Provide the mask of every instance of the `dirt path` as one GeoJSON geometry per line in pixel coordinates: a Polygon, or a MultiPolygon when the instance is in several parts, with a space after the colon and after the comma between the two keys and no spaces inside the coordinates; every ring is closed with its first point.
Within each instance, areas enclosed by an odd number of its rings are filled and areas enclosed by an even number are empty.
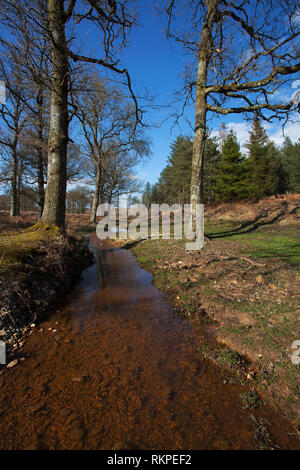
{"type": "MultiPolygon", "coordinates": [[[[130,252],[113,248],[108,245],[101,250],[95,249],[97,263],[85,271],[81,282],[67,300],[67,305],[40,326],[26,341],[16,366],[3,371],[0,377],[0,449],[244,449],[255,448],[255,433],[257,429],[250,411],[244,410],[240,394],[246,389],[226,381],[223,372],[209,361],[199,361],[196,355],[191,325],[173,316],[172,307],[165,301],[161,293],[151,285],[151,275],[139,267],[130,252]]],[[[299,448],[299,442],[289,435],[290,426],[267,408],[260,408],[254,412],[257,420],[267,420],[272,439],[282,448],[299,448]]]]}

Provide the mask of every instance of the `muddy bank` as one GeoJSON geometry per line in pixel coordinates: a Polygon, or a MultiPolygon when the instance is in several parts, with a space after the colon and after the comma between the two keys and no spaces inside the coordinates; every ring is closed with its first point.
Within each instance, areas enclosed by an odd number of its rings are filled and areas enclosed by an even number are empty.
{"type": "Polygon", "coordinates": [[[58,235],[53,238],[36,244],[28,253],[22,255],[17,263],[2,266],[0,272],[0,339],[5,342],[9,354],[18,347],[19,342],[24,334],[30,329],[30,325],[37,324],[48,316],[59,303],[64,299],[65,295],[79,278],[83,269],[93,262],[93,256],[86,244],[72,237],[63,237],[58,235]]]}
{"type": "Polygon", "coordinates": [[[200,359],[196,349],[195,332],[191,324],[175,315],[172,306],[151,283],[152,276],[139,267],[131,253],[94,240],[95,264],[85,270],[79,284],[67,297],[65,306],[34,330],[19,353],[17,366],[5,369],[0,376],[0,449],[210,449],[299,448],[299,442],[292,435],[293,429],[271,409],[258,402],[253,409],[246,407],[242,397],[250,389],[235,382],[230,372],[219,369],[210,361],[200,359]]]}

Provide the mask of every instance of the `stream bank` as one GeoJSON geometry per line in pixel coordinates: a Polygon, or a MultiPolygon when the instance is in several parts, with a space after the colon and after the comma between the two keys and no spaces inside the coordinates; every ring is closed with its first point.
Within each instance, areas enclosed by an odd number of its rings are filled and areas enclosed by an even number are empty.
{"type": "Polygon", "coordinates": [[[13,233],[1,233],[0,238],[0,254],[1,258],[0,273],[0,340],[4,341],[9,355],[18,348],[24,334],[30,330],[32,324],[37,324],[49,316],[79,278],[83,269],[92,263],[93,257],[85,243],[78,238],[60,235],[57,227],[36,225],[27,229],[13,233]]]}

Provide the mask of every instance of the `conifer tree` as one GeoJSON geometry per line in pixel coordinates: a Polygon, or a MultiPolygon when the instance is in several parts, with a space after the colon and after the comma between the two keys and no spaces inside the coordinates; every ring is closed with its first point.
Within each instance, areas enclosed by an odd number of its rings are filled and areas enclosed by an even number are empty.
{"type": "Polygon", "coordinates": [[[260,198],[270,194],[270,168],[269,163],[272,144],[269,140],[265,130],[262,125],[257,116],[255,115],[249,135],[249,140],[246,145],[249,152],[249,159],[247,163],[249,171],[249,193],[251,197],[258,200],[260,198]]]}
{"type": "Polygon", "coordinates": [[[151,195],[152,189],[150,183],[148,182],[145,187],[145,189],[142,196],[142,203],[148,207],[149,207],[152,201],[151,200],[151,195]]]}
{"type": "Polygon", "coordinates": [[[288,188],[287,189],[291,192],[300,192],[300,140],[294,144],[288,136],[286,138],[281,149],[282,161],[287,173],[287,180],[288,180],[287,184],[288,188]]]}
{"type": "Polygon", "coordinates": [[[257,200],[262,197],[285,193],[288,188],[288,175],[285,163],[273,142],[269,140],[266,132],[257,116],[254,117],[248,143],[246,145],[249,151],[249,157],[247,164],[249,171],[249,194],[251,198],[257,200]]]}
{"type": "Polygon", "coordinates": [[[245,199],[248,194],[245,160],[240,151],[240,147],[235,133],[231,130],[226,137],[223,148],[222,160],[219,165],[219,174],[217,177],[215,187],[216,197],[217,201],[228,202],[232,202],[238,200],[245,199]]]}
{"type": "Polygon", "coordinates": [[[219,164],[221,160],[221,153],[218,149],[218,144],[216,138],[207,138],[205,144],[205,149],[204,153],[205,157],[203,161],[204,165],[203,172],[203,200],[205,204],[210,204],[214,202],[216,197],[214,188],[216,183],[219,171],[219,164]]]}

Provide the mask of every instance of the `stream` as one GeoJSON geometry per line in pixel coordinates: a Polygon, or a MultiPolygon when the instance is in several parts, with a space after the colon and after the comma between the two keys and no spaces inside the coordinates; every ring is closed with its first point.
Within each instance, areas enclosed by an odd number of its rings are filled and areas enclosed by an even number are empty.
{"type": "Polygon", "coordinates": [[[192,325],[174,314],[172,307],[161,292],[151,284],[152,276],[140,267],[131,252],[113,247],[109,242],[101,242],[91,236],[96,262],[84,271],[81,280],[67,296],[64,305],[34,330],[19,353],[19,363],[11,369],[5,369],[0,376],[0,449],[254,449],[257,445],[254,438],[257,428],[252,415],[266,423],[272,437],[280,448],[291,449],[299,448],[299,441],[290,435],[292,427],[265,405],[254,411],[245,409],[240,394],[249,389],[227,380],[229,372],[223,371],[210,361],[201,359],[196,353],[197,337],[192,325]]]}

